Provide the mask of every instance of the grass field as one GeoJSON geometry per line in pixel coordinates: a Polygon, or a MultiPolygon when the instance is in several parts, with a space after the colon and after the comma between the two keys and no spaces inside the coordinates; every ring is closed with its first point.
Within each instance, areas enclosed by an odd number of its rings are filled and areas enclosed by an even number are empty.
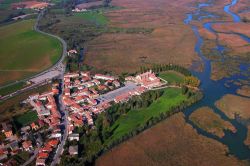
{"type": "Polygon", "coordinates": [[[17,116],[15,117],[14,118],[15,123],[16,123],[21,126],[23,126],[33,123],[31,122],[36,122],[34,121],[38,120],[38,117],[36,112],[34,111],[29,111],[25,113],[17,116]]]}
{"type": "Polygon", "coordinates": [[[15,84],[11,86],[5,87],[7,88],[0,89],[0,95],[4,96],[5,95],[9,94],[15,91],[24,87],[25,83],[21,82],[16,84],[15,84]]]}
{"type": "Polygon", "coordinates": [[[169,84],[179,83],[183,83],[184,79],[184,75],[183,75],[180,73],[173,71],[164,71],[166,72],[161,72],[159,75],[161,78],[167,81],[168,81],[169,84]]]}
{"type": "Polygon", "coordinates": [[[88,11],[90,12],[78,13],[74,13],[74,16],[80,17],[87,21],[93,22],[98,25],[105,25],[109,22],[108,21],[107,17],[104,16],[102,12],[94,11],[88,11]]]}
{"type": "Polygon", "coordinates": [[[118,119],[115,123],[111,128],[113,129],[116,128],[113,133],[112,137],[107,141],[107,143],[113,140],[119,139],[121,137],[127,133],[131,132],[131,131],[137,127],[146,123],[150,118],[159,116],[162,112],[165,112],[170,111],[171,106],[177,106],[181,103],[187,99],[187,97],[183,95],[182,96],[181,89],[172,88],[170,88],[165,90],[163,96],[162,96],[156,101],[152,103],[149,107],[136,110],[132,110],[128,112],[129,113],[125,115],[118,119]]]}
{"type": "Polygon", "coordinates": [[[25,20],[12,24],[0,27],[0,34],[1,38],[0,45],[0,85],[1,85],[17,80],[21,79],[43,70],[47,68],[56,62],[60,56],[62,48],[61,43],[55,39],[38,33],[33,30],[33,27],[35,20],[25,20]]]}

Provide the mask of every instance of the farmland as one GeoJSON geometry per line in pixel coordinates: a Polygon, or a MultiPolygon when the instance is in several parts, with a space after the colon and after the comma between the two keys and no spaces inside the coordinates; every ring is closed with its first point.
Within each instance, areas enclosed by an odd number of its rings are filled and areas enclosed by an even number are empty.
{"type": "Polygon", "coordinates": [[[1,76],[0,85],[1,85],[21,79],[32,75],[45,69],[49,67],[57,61],[60,56],[61,50],[62,48],[60,42],[53,38],[39,34],[32,29],[34,24],[35,20],[27,20],[0,27],[1,42],[0,43],[0,78],[1,76]]]}

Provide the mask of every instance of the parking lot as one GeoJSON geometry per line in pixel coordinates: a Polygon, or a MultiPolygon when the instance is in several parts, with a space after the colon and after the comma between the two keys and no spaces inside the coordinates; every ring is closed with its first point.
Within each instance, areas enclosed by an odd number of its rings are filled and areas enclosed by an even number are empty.
{"type": "Polygon", "coordinates": [[[135,83],[131,82],[127,82],[126,81],[125,86],[110,92],[102,95],[97,99],[101,102],[106,102],[104,101],[108,102],[112,101],[118,96],[122,94],[124,94],[136,88],[138,86],[135,83]]]}

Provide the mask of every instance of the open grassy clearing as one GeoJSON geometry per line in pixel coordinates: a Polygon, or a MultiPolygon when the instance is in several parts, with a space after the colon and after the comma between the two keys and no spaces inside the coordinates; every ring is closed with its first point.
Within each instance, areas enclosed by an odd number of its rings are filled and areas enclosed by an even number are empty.
{"type": "Polygon", "coordinates": [[[171,107],[180,105],[183,101],[187,100],[187,97],[181,93],[181,89],[171,88],[165,90],[163,95],[157,100],[150,105],[149,107],[136,110],[132,110],[127,113],[126,115],[122,116],[115,122],[111,128],[112,129],[114,129],[113,134],[110,138],[110,139],[105,142],[107,143],[112,142],[112,141],[120,138],[131,131],[139,126],[144,124],[150,119],[153,117],[158,117],[161,113],[170,111],[171,107]]]}
{"type": "Polygon", "coordinates": [[[22,126],[24,126],[32,123],[33,122],[34,122],[39,119],[38,118],[36,111],[29,111],[25,113],[17,116],[15,118],[14,116],[14,121],[17,125],[22,126]]]}
{"type": "Polygon", "coordinates": [[[1,73],[0,85],[26,77],[38,72],[44,70],[56,62],[60,56],[62,48],[61,43],[55,39],[38,33],[33,30],[33,26],[36,20],[25,20],[12,24],[0,27],[0,34],[1,38],[0,45],[0,75],[1,73]]]}
{"type": "Polygon", "coordinates": [[[173,71],[164,71],[166,72],[162,72],[159,74],[159,78],[160,77],[165,80],[168,81],[169,84],[173,84],[177,83],[179,84],[184,82],[184,75],[183,75],[180,73],[173,71]]]}
{"type": "Polygon", "coordinates": [[[78,13],[74,13],[74,16],[79,17],[87,21],[93,22],[98,25],[105,25],[109,22],[108,21],[107,17],[104,16],[102,12],[94,11],[90,11],[88,12],[78,13]]]}

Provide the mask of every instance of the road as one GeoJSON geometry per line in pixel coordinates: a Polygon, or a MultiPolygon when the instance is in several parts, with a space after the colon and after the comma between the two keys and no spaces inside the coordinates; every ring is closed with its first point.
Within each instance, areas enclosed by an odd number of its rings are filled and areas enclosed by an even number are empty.
{"type": "MultiPolygon", "coordinates": [[[[35,31],[48,36],[55,38],[61,42],[63,50],[60,58],[54,65],[47,69],[35,75],[25,79],[14,82],[4,86],[1,86],[0,89],[22,82],[31,81],[36,82],[29,88],[25,88],[21,90],[15,92],[2,97],[1,100],[5,100],[12,97],[24,92],[35,88],[36,87],[40,86],[40,84],[45,82],[52,77],[51,73],[55,73],[59,72],[60,73],[64,72],[64,68],[63,61],[67,55],[67,45],[65,41],[61,38],[55,35],[44,32],[40,30],[39,31],[38,24],[44,13],[44,10],[40,12],[35,23],[34,28],[35,31]],[[35,81],[38,80],[37,82],[35,81]]],[[[53,76],[56,77],[56,76],[57,75],[53,76]]]]}
{"type": "Polygon", "coordinates": [[[60,163],[60,156],[62,155],[64,148],[64,146],[67,140],[68,134],[68,110],[67,112],[64,104],[62,101],[62,96],[64,88],[63,74],[64,72],[61,74],[61,82],[62,82],[60,86],[61,90],[58,98],[59,102],[59,109],[62,115],[62,125],[64,130],[63,131],[63,135],[61,139],[61,141],[57,148],[56,153],[54,156],[53,160],[51,164],[51,166],[55,166],[56,164],[60,163]]]}

